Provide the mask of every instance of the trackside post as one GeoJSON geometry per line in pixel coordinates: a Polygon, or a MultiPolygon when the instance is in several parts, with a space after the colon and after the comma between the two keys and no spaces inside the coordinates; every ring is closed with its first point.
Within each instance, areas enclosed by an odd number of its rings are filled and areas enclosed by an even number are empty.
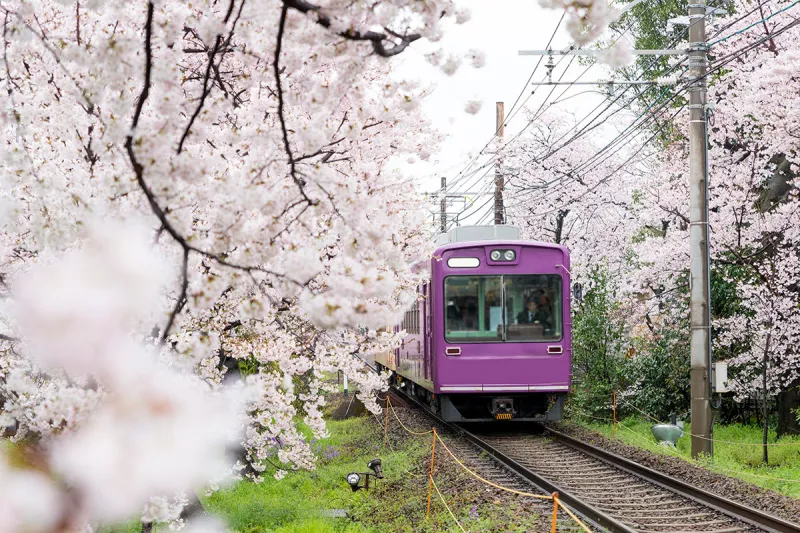
{"type": "Polygon", "coordinates": [[[551,525],[551,533],[556,533],[557,529],[557,525],[558,507],[559,506],[558,499],[558,492],[552,492],[553,505],[553,509],[551,525]]]}
{"type": "Polygon", "coordinates": [[[613,432],[616,437],[617,427],[617,418],[616,414],[617,410],[617,392],[613,390],[613,432]]]}
{"type": "Polygon", "coordinates": [[[434,465],[435,451],[437,436],[436,428],[433,428],[432,448],[430,468],[429,477],[429,485],[427,505],[426,518],[429,516],[430,511],[433,479],[434,465]]]}
{"type": "Polygon", "coordinates": [[[385,419],[385,426],[384,433],[383,448],[386,449],[388,430],[389,413],[390,405],[390,399],[388,391],[386,396],[385,419]]]}

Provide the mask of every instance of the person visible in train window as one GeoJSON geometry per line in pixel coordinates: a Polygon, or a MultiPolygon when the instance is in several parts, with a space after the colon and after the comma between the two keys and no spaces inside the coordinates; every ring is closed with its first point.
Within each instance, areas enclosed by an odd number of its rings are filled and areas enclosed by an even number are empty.
{"type": "Polygon", "coordinates": [[[527,303],[526,308],[517,315],[517,324],[538,324],[542,325],[544,335],[552,335],[552,319],[547,311],[538,307],[536,301],[531,299],[527,303]]]}

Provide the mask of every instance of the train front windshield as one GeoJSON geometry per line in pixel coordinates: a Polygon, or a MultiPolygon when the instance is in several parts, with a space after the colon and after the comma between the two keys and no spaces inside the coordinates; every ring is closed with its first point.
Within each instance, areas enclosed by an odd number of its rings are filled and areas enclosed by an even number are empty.
{"type": "Polygon", "coordinates": [[[562,278],[557,275],[535,275],[471,276],[448,276],[445,280],[444,302],[445,306],[445,337],[448,342],[550,342],[560,340],[562,336],[562,278]]]}

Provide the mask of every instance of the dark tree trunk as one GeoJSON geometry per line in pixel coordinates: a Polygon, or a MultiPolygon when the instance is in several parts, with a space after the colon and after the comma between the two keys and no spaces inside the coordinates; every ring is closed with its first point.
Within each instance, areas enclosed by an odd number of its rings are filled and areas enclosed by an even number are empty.
{"type": "Polygon", "coordinates": [[[800,423],[797,418],[797,413],[800,408],[800,379],[797,379],[784,390],[779,393],[777,397],[777,413],[778,417],[777,434],[779,438],[786,435],[796,435],[800,434],[800,423]]]}
{"type": "Polygon", "coordinates": [[[561,209],[563,210],[559,210],[556,218],[555,239],[555,243],[561,244],[562,238],[564,221],[570,210],[565,210],[561,209]]]}
{"type": "Polygon", "coordinates": [[[207,514],[200,500],[193,490],[188,495],[188,503],[181,512],[180,517],[183,520],[188,523],[194,518],[207,514]]]}

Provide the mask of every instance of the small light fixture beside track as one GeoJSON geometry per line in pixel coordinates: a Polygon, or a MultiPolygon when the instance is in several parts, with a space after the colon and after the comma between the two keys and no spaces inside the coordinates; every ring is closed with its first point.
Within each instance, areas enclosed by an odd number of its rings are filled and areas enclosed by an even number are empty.
{"type": "Polygon", "coordinates": [[[353,492],[357,491],[363,488],[369,490],[369,480],[371,476],[379,479],[383,479],[382,464],[380,458],[375,458],[368,463],[367,467],[374,472],[368,473],[363,473],[351,472],[346,475],[346,481],[350,486],[353,492]],[[364,479],[364,485],[360,485],[360,484],[363,475],[364,479]]]}

